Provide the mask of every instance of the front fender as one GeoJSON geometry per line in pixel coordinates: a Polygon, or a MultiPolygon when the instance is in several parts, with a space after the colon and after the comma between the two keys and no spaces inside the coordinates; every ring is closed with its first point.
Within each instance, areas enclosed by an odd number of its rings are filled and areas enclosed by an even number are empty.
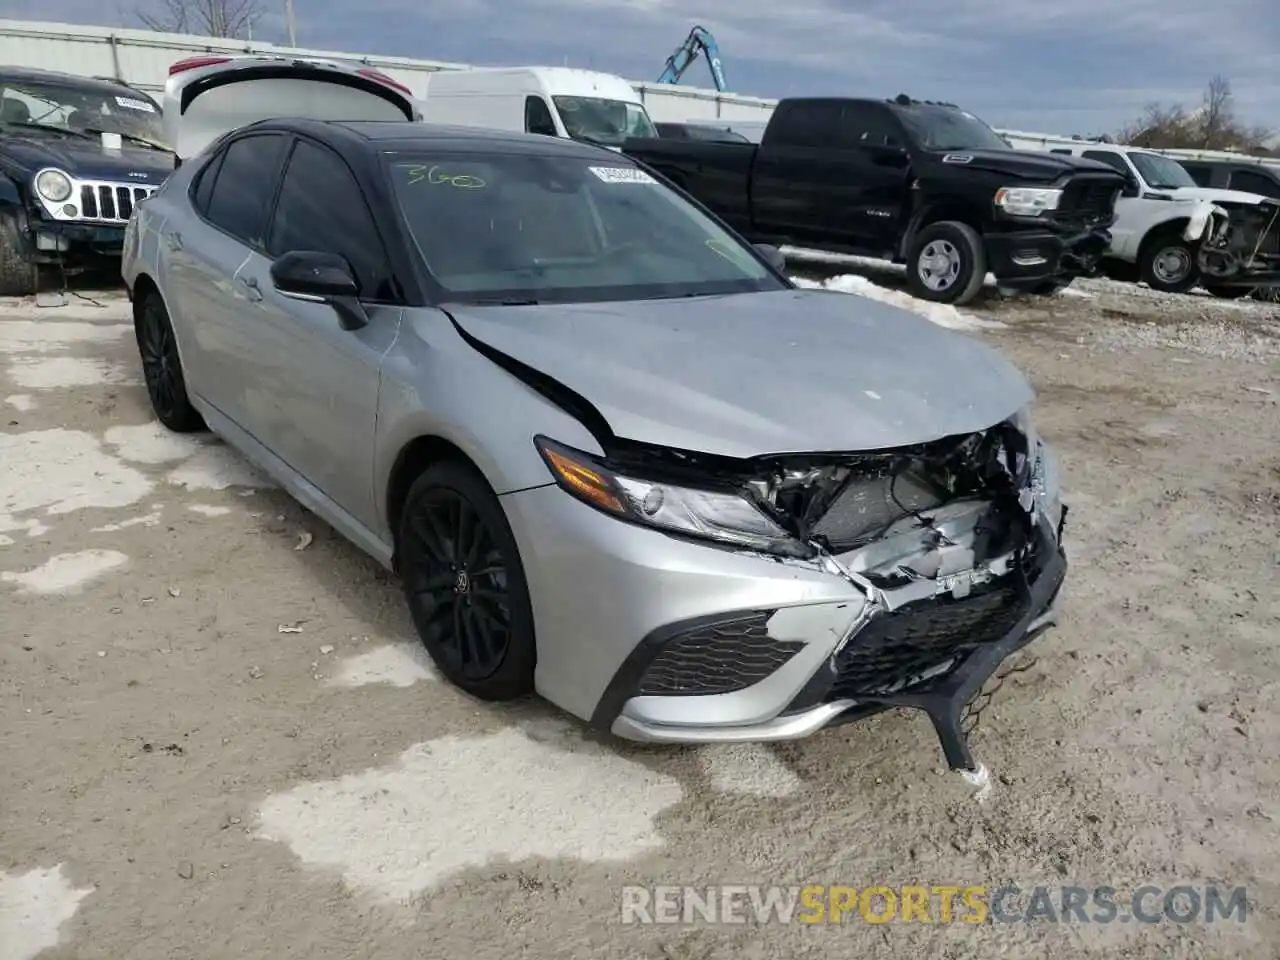
{"type": "Polygon", "coordinates": [[[1197,241],[1203,236],[1213,214],[1222,210],[1211,202],[1204,200],[1174,200],[1170,201],[1153,201],[1147,209],[1125,215],[1123,224],[1119,223],[1112,229],[1115,239],[1114,254],[1130,261],[1136,260],[1144,242],[1155,231],[1180,221],[1187,221],[1181,235],[1189,242],[1197,241]]]}

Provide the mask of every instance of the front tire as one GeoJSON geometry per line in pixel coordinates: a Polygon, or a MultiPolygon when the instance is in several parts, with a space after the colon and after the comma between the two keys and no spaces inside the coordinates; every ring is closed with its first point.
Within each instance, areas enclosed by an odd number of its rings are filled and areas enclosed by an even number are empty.
{"type": "Polygon", "coordinates": [[[531,601],[519,551],[501,505],[485,479],[469,465],[447,461],[430,466],[411,486],[402,508],[397,541],[398,563],[406,598],[417,633],[436,666],[449,681],[471,695],[486,701],[510,701],[533,693],[536,647],[531,601]]]}
{"type": "Polygon", "coordinates": [[[956,221],[943,221],[925,226],[916,237],[908,257],[908,288],[913,295],[923,300],[960,305],[971,301],[981,289],[987,270],[987,259],[982,237],[969,225],[956,221]]]}
{"type": "Polygon", "coordinates": [[[18,218],[11,212],[0,213],[0,296],[26,297],[37,293],[39,274],[37,265],[28,259],[22,239],[18,218]]]}
{"type": "Polygon", "coordinates": [[[176,433],[192,433],[206,429],[203,419],[191,403],[186,389],[185,378],[170,319],[162,299],[158,293],[153,291],[145,294],[135,316],[135,334],[142,363],[145,383],[153,412],[165,427],[176,433]]]}
{"type": "Polygon", "coordinates": [[[1151,289],[1166,293],[1184,293],[1192,289],[1199,279],[1195,249],[1176,231],[1163,231],[1149,238],[1144,244],[1138,263],[1141,278],[1151,289]]]}

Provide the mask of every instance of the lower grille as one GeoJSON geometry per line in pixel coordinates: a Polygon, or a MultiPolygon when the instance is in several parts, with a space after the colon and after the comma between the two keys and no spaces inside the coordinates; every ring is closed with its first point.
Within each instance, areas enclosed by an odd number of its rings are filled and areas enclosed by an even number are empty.
{"type": "Polygon", "coordinates": [[[701,625],[676,636],[665,644],[644,673],[638,686],[637,695],[703,695],[733,692],[751,686],[772,674],[805,646],[802,642],[777,640],[769,636],[766,626],[774,611],[758,611],[701,625]]]}
{"type": "Polygon", "coordinates": [[[100,184],[86,184],[81,187],[80,200],[82,219],[123,223],[128,221],[136,204],[147,197],[154,191],[154,187],[102,183],[100,184]]]}
{"type": "Polygon", "coordinates": [[[948,597],[919,601],[870,621],[838,655],[836,661],[837,677],[828,694],[828,700],[853,699],[867,695],[927,689],[931,682],[946,674],[955,663],[982,646],[996,642],[1015,627],[1027,609],[1015,586],[1006,584],[958,600],[948,597]],[[937,669],[937,677],[921,676],[937,669]]]}

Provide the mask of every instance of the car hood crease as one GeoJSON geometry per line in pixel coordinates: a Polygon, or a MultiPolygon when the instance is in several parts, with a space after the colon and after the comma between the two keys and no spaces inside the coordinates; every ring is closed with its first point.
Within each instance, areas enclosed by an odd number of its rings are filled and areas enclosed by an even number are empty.
{"type": "Polygon", "coordinates": [[[1000,354],[970,336],[944,329],[912,313],[860,296],[833,292],[792,290],[757,294],[604,303],[513,306],[446,305],[466,335],[557,381],[587,399],[606,420],[615,436],[639,442],[736,458],[785,453],[863,451],[910,445],[984,429],[1015,413],[1034,395],[1024,376],[1000,354]]]}

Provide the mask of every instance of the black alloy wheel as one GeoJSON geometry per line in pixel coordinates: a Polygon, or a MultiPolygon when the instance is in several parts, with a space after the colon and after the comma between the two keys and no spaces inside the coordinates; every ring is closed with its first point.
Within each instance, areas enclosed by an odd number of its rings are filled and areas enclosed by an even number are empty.
{"type": "Polygon", "coordinates": [[[430,468],[412,487],[403,507],[398,544],[399,565],[410,612],[422,642],[447,678],[468,692],[485,700],[509,700],[532,692],[534,655],[532,612],[526,583],[514,540],[496,497],[478,473],[458,463],[441,463],[430,468]]]}
{"type": "Polygon", "coordinates": [[[179,433],[193,432],[205,428],[201,416],[190,403],[172,326],[160,297],[152,292],[141,305],[135,323],[135,332],[143,369],[144,381],[153,410],[159,420],[169,429],[179,433]]]}

